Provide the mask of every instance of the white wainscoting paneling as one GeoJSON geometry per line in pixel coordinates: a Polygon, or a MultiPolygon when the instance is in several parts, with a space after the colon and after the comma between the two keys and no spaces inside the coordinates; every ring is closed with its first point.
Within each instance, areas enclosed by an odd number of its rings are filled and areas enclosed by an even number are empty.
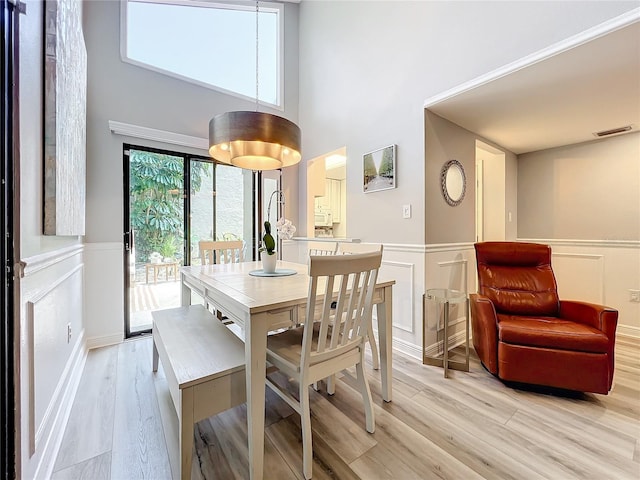
{"type": "Polygon", "coordinates": [[[630,302],[629,289],[640,289],[640,240],[592,240],[546,239],[518,239],[522,241],[541,243],[550,245],[552,249],[552,263],[561,299],[590,301],[603,304],[618,310],[619,314],[618,320],[617,335],[636,339],[640,338],[640,303],[630,302]]]}
{"type": "Polygon", "coordinates": [[[80,379],[86,357],[84,341],[84,280],[83,247],[81,243],[22,259],[24,277],[20,279],[20,337],[20,406],[22,414],[20,418],[21,439],[20,450],[22,478],[50,478],[57,453],[80,379]]]}
{"type": "Polygon", "coordinates": [[[29,276],[53,266],[65,260],[80,254],[83,252],[83,244],[74,244],[60,249],[42,253],[23,260],[24,267],[23,276],[29,276]]]}
{"type": "Polygon", "coordinates": [[[403,330],[410,333],[414,333],[415,317],[415,304],[414,300],[415,296],[415,282],[414,275],[415,265],[412,263],[391,261],[383,260],[380,276],[387,278],[393,278],[397,283],[394,285],[392,314],[393,316],[393,327],[403,330]]]}
{"type": "MultiPolygon", "coordinates": [[[[458,259],[454,260],[438,262],[439,273],[437,285],[447,285],[447,289],[456,290],[468,293],[468,261],[465,259],[458,259]]],[[[461,322],[465,322],[465,313],[463,308],[458,305],[451,305],[450,309],[449,326],[451,327],[461,322]]],[[[444,319],[443,315],[438,315],[437,326],[438,332],[444,328],[444,319]]]]}
{"type": "MultiPolygon", "coordinates": [[[[422,298],[424,291],[424,273],[425,257],[423,245],[403,244],[383,244],[383,258],[380,273],[380,278],[392,278],[396,282],[392,288],[393,292],[392,312],[393,320],[393,327],[392,342],[393,348],[415,358],[421,358],[422,344],[422,326],[421,322],[422,298]]],[[[377,328],[377,320],[372,323],[377,328]]],[[[372,239],[370,243],[375,243],[372,239]]]]}
{"type": "MultiPolygon", "coordinates": [[[[438,342],[430,345],[425,348],[425,355],[431,357],[435,357],[442,354],[444,346],[444,339],[436,341],[438,342]]],[[[454,345],[463,345],[466,340],[466,332],[460,331],[453,335],[450,335],[448,344],[450,349],[454,345]]],[[[470,349],[473,349],[473,346],[470,338],[470,349]]]]}
{"type": "MultiPolygon", "coordinates": [[[[426,270],[425,279],[426,287],[425,291],[431,288],[444,288],[466,292],[475,291],[475,254],[473,243],[457,243],[455,244],[431,244],[426,246],[426,270]]],[[[423,309],[423,319],[425,323],[423,344],[426,352],[436,352],[441,349],[443,324],[443,307],[431,301],[425,301],[423,309]]],[[[451,305],[450,312],[450,345],[455,345],[461,342],[465,337],[464,325],[465,309],[464,305],[451,305]]]]}
{"type": "MultiPolygon", "coordinates": [[[[65,370],[69,368],[68,357],[68,349],[59,347],[71,342],[67,340],[68,331],[60,323],[49,321],[55,318],[82,318],[82,296],[77,293],[82,291],[83,280],[82,275],[83,264],[79,264],[35,297],[27,301],[27,317],[28,333],[30,344],[29,348],[30,410],[30,453],[32,454],[41,447],[42,438],[56,410],[63,386],[58,378],[65,378],[68,374],[65,370]],[[57,366],[56,370],[63,372],[61,376],[52,375],[52,366],[57,366]]],[[[70,321],[68,328],[72,328],[70,321]]]]}
{"type": "Polygon", "coordinates": [[[552,252],[552,264],[558,287],[558,294],[561,299],[575,299],[600,304],[606,304],[605,293],[604,268],[604,256],[600,255],[576,253],[552,252]]]}

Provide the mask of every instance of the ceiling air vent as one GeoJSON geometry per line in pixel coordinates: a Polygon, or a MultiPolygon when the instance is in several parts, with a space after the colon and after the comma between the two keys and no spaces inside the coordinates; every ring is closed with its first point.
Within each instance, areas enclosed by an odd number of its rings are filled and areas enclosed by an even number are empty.
{"type": "Polygon", "coordinates": [[[632,130],[632,125],[628,125],[626,126],[620,127],[612,129],[593,133],[594,136],[599,137],[603,137],[622,133],[627,132],[632,130]]]}

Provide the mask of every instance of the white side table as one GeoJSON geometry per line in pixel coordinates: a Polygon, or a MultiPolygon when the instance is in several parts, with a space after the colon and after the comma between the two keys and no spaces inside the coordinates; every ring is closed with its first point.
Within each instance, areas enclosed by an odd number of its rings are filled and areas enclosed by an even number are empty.
{"type": "Polygon", "coordinates": [[[423,364],[443,367],[444,371],[444,377],[448,378],[448,369],[452,369],[462,371],[469,371],[469,305],[466,293],[454,290],[442,288],[436,289],[428,289],[425,295],[425,299],[436,303],[443,306],[444,312],[443,352],[441,356],[427,356],[424,352],[423,347],[423,364]],[[465,333],[466,337],[465,348],[465,357],[464,361],[449,360],[449,308],[451,304],[464,304],[465,312],[465,333]]]}

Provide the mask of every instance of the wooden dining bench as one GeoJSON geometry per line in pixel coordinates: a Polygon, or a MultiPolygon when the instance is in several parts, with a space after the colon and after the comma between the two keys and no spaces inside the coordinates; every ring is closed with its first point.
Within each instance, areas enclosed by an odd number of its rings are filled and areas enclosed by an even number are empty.
{"type": "Polygon", "coordinates": [[[157,372],[159,358],[161,361],[179,421],[180,475],[183,480],[191,478],[192,451],[194,438],[194,423],[246,402],[245,359],[245,348],[243,342],[201,305],[194,305],[185,307],[153,311],[153,371],[157,372]]]}

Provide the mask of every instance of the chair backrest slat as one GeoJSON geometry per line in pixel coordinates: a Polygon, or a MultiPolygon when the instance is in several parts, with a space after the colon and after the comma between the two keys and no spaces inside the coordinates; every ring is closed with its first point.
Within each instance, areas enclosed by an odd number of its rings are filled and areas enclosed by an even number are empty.
{"type": "Polygon", "coordinates": [[[199,254],[202,265],[219,264],[236,263],[244,261],[244,245],[243,241],[240,240],[236,241],[199,241],[199,254]]]}

